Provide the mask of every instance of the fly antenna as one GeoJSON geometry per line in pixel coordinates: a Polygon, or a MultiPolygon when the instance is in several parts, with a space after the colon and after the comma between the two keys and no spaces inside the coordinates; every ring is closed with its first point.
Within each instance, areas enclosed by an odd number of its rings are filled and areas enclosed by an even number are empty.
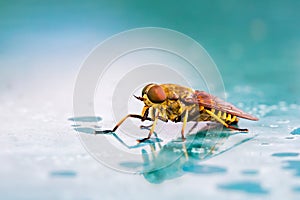
{"type": "Polygon", "coordinates": [[[146,100],[142,97],[140,97],[133,95],[134,97],[141,101],[142,101],[146,100]]]}

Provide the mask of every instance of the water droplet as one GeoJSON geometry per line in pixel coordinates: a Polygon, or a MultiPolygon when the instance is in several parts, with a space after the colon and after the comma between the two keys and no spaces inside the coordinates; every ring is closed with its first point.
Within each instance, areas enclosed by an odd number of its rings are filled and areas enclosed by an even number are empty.
{"type": "Polygon", "coordinates": [[[52,171],[50,174],[50,176],[55,177],[74,177],[78,174],[74,171],[70,170],[58,170],[56,171],[52,171]]]}
{"type": "Polygon", "coordinates": [[[258,170],[255,170],[250,169],[246,170],[243,170],[241,173],[245,175],[257,175],[258,174],[258,170]]]}
{"type": "Polygon", "coordinates": [[[300,154],[299,153],[289,152],[283,152],[279,153],[273,153],[272,156],[277,157],[296,157],[300,154]]]}
{"type": "Polygon", "coordinates": [[[293,191],[299,193],[300,191],[300,186],[295,186],[297,187],[293,187],[293,191]]]}
{"type": "Polygon", "coordinates": [[[285,137],[285,139],[294,139],[294,137],[285,137]]]}
{"type": "Polygon", "coordinates": [[[300,128],[297,128],[295,129],[290,133],[293,135],[300,135],[300,128]]]}
{"type": "Polygon", "coordinates": [[[280,124],[287,124],[291,122],[288,120],[278,120],[277,123],[280,124]]]}
{"type": "Polygon", "coordinates": [[[102,118],[97,116],[83,116],[81,117],[76,117],[70,118],[67,120],[78,122],[97,122],[102,120],[102,118]]]}
{"type": "Polygon", "coordinates": [[[219,185],[220,190],[221,189],[228,190],[239,191],[252,194],[265,194],[270,193],[265,189],[261,187],[260,183],[251,181],[238,181],[240,182],[235,182],[224,184],[219,185]]]}
{"type": "Polygon", "coordinates": [[[80,127],[78,128],[74,128],[74,130],[77,130],[75,131],[89,134],[94,134],[95,133],[95,129],[87,127],[80,127]]]}
{"type": "Polygon", "coordinates": [[[223,167],[216,166],[202,165],[191,165],[187,164],[183,166],[183,170],[186,172],[189,172],[197,174],[211,174],[226,173],[227,171],[227,169],[223,167]]]}
{"type": "Polygon", "coordinates": [[[284,169],[291,170],[295,171],[295,174],[294,175],[298,177],[300,176],[300,161],[298,160],[290,160],[283,162],[288,164],[284,167],[282,168],[284,169]]]}

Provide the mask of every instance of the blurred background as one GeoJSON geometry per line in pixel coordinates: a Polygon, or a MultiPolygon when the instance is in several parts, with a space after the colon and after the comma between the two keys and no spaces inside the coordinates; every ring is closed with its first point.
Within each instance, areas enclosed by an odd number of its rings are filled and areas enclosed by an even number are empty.
{"type": "MultiPolygon", "coordinates": [[[[4,199],[38,199],[42,198],[73,199],[96,199],[100,196],[113,199],[122,197],[125,192],[132,198],[140,198],[134,195],[143,191],[155,191],[160,187],[144,183],[136,187],[137,177],[113,172],[94,161],[83,148],[67,120],[72,114],[72,94],[77,75],[84,60],[95,46],[110,36],[129,29],[141,27],[160,27],[172,29],[183,33],[193,38],[205,48],[219,68],[230,101],[241,105],[258,106],[262,109],[276,110],[283,106],[295,109],[300,102],[299,92],[300,88],[300,25],[300,2],[296,0],[280,0],[250,1],[242,0],[186,1],[180,0],[150,1],[132,0],[90,1],[68,1],[0,0],[0,115],[1,123],[0,144],[2,151],[0,155],[0,197],[4,199]],[[115,193],[112,186],[106,191],[104,181],[113,185],[120,183],[126,184],[126,187],[115,193]],[[98,183],[102,188],[97,187],[98,183]]],[[[184,197],[182,193],[168,194],[168,184],[159,189],[163,192],[161,197],[184,197]]],[[[172,184],[186,188],[186,182],[189,187],[196,181],[192,176],[188,182],[185,178],[172,184]]],[[[213,180],[201,197],[211,197],[216,191],[213,180]]],[[[197,190],[192,187],[188,196],[193,196],[197,190]]],[[[251,110],[257,114],[266,113],[258,110],[251,110]]],[[[284,197],[287,191],[283,191],[278,197],[284,197]]],[[[230,199],[239,199],[239,194],[230,199]]],[[[285,130],[289,133],[293,127],[285,130]]],[[[290,116],[290,120],[296,116],[290,116]]]]}
{"type": "Polygon", "coordinates": [[[300,47],[298,22],[300,15],[298,11],[299,2],[294,0],[282,1],[238,1],[234,0],[205,2],[201,1],[137,1],[131,0],[125,1],[60,1],[0,1],[0,29],[1,83],[2,90],[13,85],[20,80],[40,78],[44,76],[56,76],[66,71],[70,73],[78,71],[80,65],[89,52],[100,42],[112,35],[126,30],[139,27],[154,26],[168,28],[184,33],[199,42],[208,52],[216,63],[224,79],[226,88],[230,89],[235,86],[239,86],[243,83],[250,83],[255,88],[265,91],[274,91],[267,94],[272,98],[293,101],[299,101],[294,95],[299,89],[299,62],[300,47]]]}

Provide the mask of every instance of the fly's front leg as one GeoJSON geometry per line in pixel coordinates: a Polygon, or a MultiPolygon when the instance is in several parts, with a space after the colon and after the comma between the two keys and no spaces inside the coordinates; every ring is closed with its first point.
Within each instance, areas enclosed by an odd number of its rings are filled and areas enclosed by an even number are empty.
{"type": "Polygon", "coordinates": [[[155,114],[155,108],[152,107],[150,108],[149,109],[150,118],[152,118],[154,122],[155,114]]]}
{"type": "MultiPolygon", "coordinates": [[[[155,118],[155,109],[151,107],[150,109],[149,107],[149,111],[150,117],[152,120],[153,122],[155,118]]],[[[166,116],[162,116],[160,115],[159,114],[158,119],[164,122],[168,122],[168,118],[167,120],[166,116]]],[[[143,129],[149,129],[151,128],[153,124],[149,124],[151,125],[148,125],[144,126],[146,125],[141,125],[140,128],[143,129]]],[[[143,115],[143,112],[142,113],[143,115]]]]}
{"type": "Polygon", "coordinates": [[[146,141],[146,140],[150,139],[150,138],[153,133],[156,126],[159,114],[158,110],[155,116],[154,121],[151,128],[149,133],[147,137],[142,139],[137,140],[137,142],[141,143],[142,142],[146,141]]]}
{"type": "Polygon", "coordinates": [[[182,128],[181,131],[182,140],[185,141],[186,139],[184,135],[184,132],[186,127],[188,116],[188,110],[186,110],[184,115],[182,128]]]}
{"type": "Polygon", "coordinates": [[[95,131],[95,134],[103,134],[108,133],[115,132],[122,123],[128,118],[137,118],[142,120],[140,121],[150,120],[148,121],[153,121],[152,119],[148,117],[149,109],[149,107],[148,106],[144,106],[142,111],[142,115],[130,114],[126,116],[118,122],[112,130],[95,131]]]}
{"type": "Polygon", "coordinates": [[[144,106],[142,111],[141,116],[143,116],[142,121],[145,121],[148,117],[150,107],[146,106],[144,106]]]}
{"type": "MultiPolygon", "coordinates": [[[[145,105],[142,112],[142,115],[148,114],[146,115],[150,114],[150,119],[151,117],[152,121],[154,121],[155,115],[155,109],[151,107],[149,108],[148,106],[148,110],[146,114],[144,111],[146,107],[145,105]]],[[[152,127],[153,124],[149,125],[144,126],[146,125],[142,125],[141,124],[140,129],[150,129],[148,128],[152,127]]]]}
{"type": "MultiPolygon", "coordinates": [[[[146,125],[148,126],[142,125],[139,127],[142,129],[147,129],[151,128],[153,124],[149,125],[146,125]]],[[[158,116],[158,119],[164,122],[168,122],[168,119],[164,118],[165,117],[158,116]]],[[[151,120],[154,121],[154,120],[155,119],[151,120]]]]}
{"type": "Polygon", "coordinates": [[[152,119],[148,117],[143,116],[134,114],[130,114],[126,116],[118,122],[112,130],[105,130],[99,131],[95,131],[95,134],[103,134],[108,133],[115,132],[122,123],[128,118],[137,118],[143,120],[141,121],[147,120],[152,121],[152,119]]]}

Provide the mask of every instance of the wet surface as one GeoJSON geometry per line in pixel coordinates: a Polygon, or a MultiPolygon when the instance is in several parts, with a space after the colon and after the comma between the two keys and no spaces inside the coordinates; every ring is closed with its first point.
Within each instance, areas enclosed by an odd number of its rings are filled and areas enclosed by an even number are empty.
{"type": "Polygon", "coordinates": [[[293,191],[296,192],[300,192],[300,186],[295,186],[294,188],[293,186],[293,191]]]}
{"type": "MultiPolygon", "coordinates": [[[[121,199],[228,199],[232,200],[249,199],[300,200],[300,102],[299,55],[300,49],[299,30],[299,0],[282,1],[276,0],[271,2],[222,1],[204,2],[197,1],[183,2],[166,1],[158,3],[137,1],[124,3],[88,1],[86,4],[61,2],[52,4],[45,2],[0,2],[0,122],[0,164],[0,199],[12,200],[19,199],[70,199],[74,200],[121,199]],[[98,44],[113,34],[135,27],[143,27],[149,25],[170,28],[188,35],[203,45],[217,65],[224,82],[227,100],[242,109],[260,118],[257,123],[241,119],[239,123],[240,128],[249,128],[249,133],[241,133],[229,135],[225,131],[218,134],[213,132],[192,134],[185,143],[180,142],[180,125],[169,125],[164,129],[157,130],[157,137],[153,136],[149,141],[139,144],[135,140],[147,136],[147,130],[137,129],[131,132],[124,128],[112,134],[92,134],[98,130],[113,127],[119,118],[107,120],[108,113],[95,109],[95,116],[81,116],[73,117],[73,92],[80,66],[91,50],[98,44]],[[107,150],[122,149],[126,156],[107,150]]],[[[125,112],[141,113],[142,105],[134,102],[136,110],[119,109],[125,112]]],[[[88,102],[88,106],[93,106],[93,102],[88,102]]],[[[128,102],[127,98],[119,101],[128,102]]]]}
{"type": "Polygon", "coordinates": [[[295,129],[290,133],[293,135],[300,135],[300,128],[297,128],[295,129]]]}
{"type": "MultiPolygon", "coordinates": [[[[211,129],[197,132],[187,137],[187,141],[183,142],[178,138],[165,139],[162,131],[148,141],[138,144],[134,142],[134,138],[124,139],[121,131],[104,136],[109,140],[117,142],[129,149],[139,150],[140,158],[136,159],[119,162],[119,166],[124,169],[133,170],[144,177],[145,181],[155,185],[159,184],[164,184],[177,179],[192,177],[207,177],[216,178],[214,183],[213,190],[225,191],[247,195],[262,196],[267,196],[275,194],[274,187],[270,187],[266,180],[272,180],[271,175],[274,169],[279,176],[284,170],[294,177],[299,177],[300,172],[298,144],[299,137],[295,136],[289,136],[289,133],[282,134],[279,132],[288,129],[296,124],[296,120],[281,119],[274,114],[270,119],[271,125],[268,123],[269,119],[262,116],[256,127],[252,127],[257,134],[249,133],[235,133],[211,129]],[[271,133],[265,134],[266,125],[271,133]],[[232,170],[237,171],[238,175],[234,175],[232,170]],[[233,159],[237,156],[239,157],[239,161],[233,159]],[[274,163],[270,165],[267,163],[274,163]]],[[[72,127],[83,134],[89,134],[102,128],[94,128],[93,121],[91,120],[88,128],[72,127]]],[[[298,181],[294,180],[290,186],[285,187],[295,195],[300,192],[294,184],[298,181]]],[[[273,110],[264,105],[263,107],[266,111],[257,110],[256,112],[266,115],[273,110]]],[[[288,113],[290,109],[296,111],[294,106],[285,105],[284,109],[288,113]]],[[[95,137],[105,137],[100,134],[95,137]]],[[[171,129],[178,129],[179,125],[171,129]]],[[[168,130],[169,126],[164,127],[168,130]]]]}
{"type": "Polygon", "coordinates": [[[52,171],[50,174],[51,177],[62,177],[62,178],[64,177],[68,178],[68,177],[70,178],[78,176],[76,175],[78,174],[74,171],[66,170],[58,170],[56,171],[52,171]]]}
{"type": "Polygon", "coordinates": [[[272,156],[277,157],[296,157],[300,154],[299,153],[289,152],[283,152],[281,153],[276,153],[272,154],[272,156]]]}
{"type": "Polygon", "coordinates": [[[250,194],[264,195],[268,194],[268,190],[264,189],[261,185],[260,183],[249,181],[240,181],[238,182],[234,182],[226,184],[223,184],[219,185],[219,188],[225,190],[231,191],[244,192],[250,194]]]}
{"type": "Polygon", "coordinates": [[[254,176],[259,174],[259,171],[258,170],[254,170],[248,169],[249,170],[244,170],[241,172],[243,175],[254,176]]]}
{"type": "Polygon", "coordinates": [[[73,117],[68,119],[68,120],[76,122],[97,122],[102,120],[101,117],[93,116],[85,116],[83,117],[73,117]]]}
{"type": "Polygon", "coordinates": [[[283,169],[290,170],[293,172],[294,176],[299,177],[300,177],[300,160],[286,160],[288,161],[284,161],[284,165],[283,169]]]}

